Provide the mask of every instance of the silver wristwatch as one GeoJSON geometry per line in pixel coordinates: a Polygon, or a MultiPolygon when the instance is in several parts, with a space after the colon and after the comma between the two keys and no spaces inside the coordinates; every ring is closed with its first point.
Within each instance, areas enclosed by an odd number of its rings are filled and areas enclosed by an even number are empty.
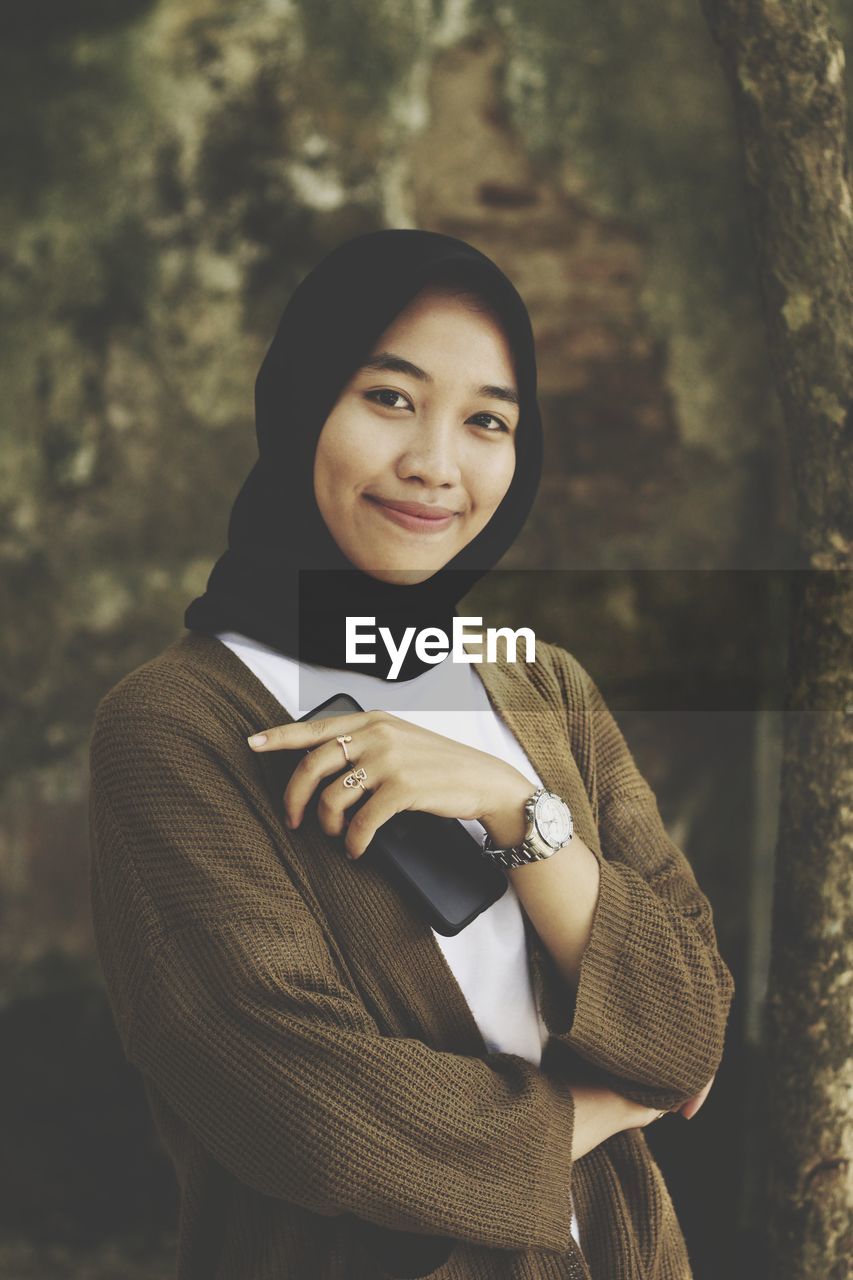
{"type": "Polygon", "coordinates": [[[521,845],[508,848],[495,848],[488,833],[483,837],[482,851],[485,856],[503,868],[519,866],[550,857],[569,842],[573,835],[573,819],[569,807],[561,797],[541,787],[525,803],[525,813],[528,823],[527,831],[521,845]]]}

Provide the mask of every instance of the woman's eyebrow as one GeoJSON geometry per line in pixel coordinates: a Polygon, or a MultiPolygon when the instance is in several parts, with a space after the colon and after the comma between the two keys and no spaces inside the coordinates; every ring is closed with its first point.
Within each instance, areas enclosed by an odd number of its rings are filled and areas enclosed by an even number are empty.
{"type": "MultiPolygon", "coordinates": [[[[404,358],[387,351],[383,351],[370,357],[358,367],[364,370],[391,371],[409,375],[421,381],[432,382],[432,376],[418,366],[404,358]]],[[[510,387],[486,384],[477,389],[476,394],[500,400],[518,406],[520,401],[515,390],[510,387]]]]}

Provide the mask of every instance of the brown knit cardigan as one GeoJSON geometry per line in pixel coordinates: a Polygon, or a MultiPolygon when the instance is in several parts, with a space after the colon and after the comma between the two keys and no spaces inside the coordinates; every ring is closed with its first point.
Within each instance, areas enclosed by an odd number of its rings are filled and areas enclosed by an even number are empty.
{"type": "Polygon", "coordinates": [[[595,683],[569,652],[538,640],[536,664],[498,662],[477,667],[495,711],[511,729],[545,784],[568,800],[579,834],[601,863],[600,897],[574,995],[525,917],[533,979],[550,1035],[539,1067],[512,1053],[490,1053],[429,925],[368,860],[350,861],[313,819],[291,834],[282,822],[282,753],[252,754],[246,735],[293,718],[248,668],[216,638],[191,631],[119,681],[98,704],[91,741],[91,893],[98,951],[125,1055],[139,1071],[159,1133],[174,1162],[180,1189],[178,1280],[386,1280],[393,1273],[365,1241],[377,1225],[391,1241],[446,1236],[457,1242],[431,1280],[688,1280],[692,1272],[671,1199],[641,1129],[623,1131],[572,1164],[573,1082],[595,1079],[660,1110],[680,1104],[703,1088],[719,1066],[734,981],[718,950],[711,911],[686,859],[666,833],[655,801],[595,683]],[[579,1222],[583,1252],[570,1234],[571,1194],[579,1222]]]}

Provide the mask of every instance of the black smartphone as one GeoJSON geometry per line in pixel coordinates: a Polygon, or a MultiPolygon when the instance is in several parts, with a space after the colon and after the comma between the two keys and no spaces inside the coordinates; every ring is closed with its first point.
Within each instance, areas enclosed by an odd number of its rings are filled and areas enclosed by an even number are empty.
{"type": "MultiPolygon", "coordinates": [[[[443,936],[455,936],[502,896],[509,884],[505,872],[484,858],[479,843],[458,820],[418,811],[405,811],[395,815],[380,827],[362,856],[375,861],[425,914],[431,926],[443,936]]],[[[351,696],[341,693],[333,696],[299,719],[306,720],[350,714],[364,710],[351,696]]]]}

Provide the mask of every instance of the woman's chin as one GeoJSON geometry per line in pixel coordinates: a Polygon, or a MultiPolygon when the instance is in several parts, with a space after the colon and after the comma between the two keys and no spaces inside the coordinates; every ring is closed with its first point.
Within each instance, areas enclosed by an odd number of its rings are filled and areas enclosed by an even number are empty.
{"type": "Polygon", "coordinates": [[[395,567],[369,568],[363,567],[362,571],[379,580],[394,585],[415,585],[432,577],[442,566],[438,565],[422,568],[399,568],[395,567]]]}

